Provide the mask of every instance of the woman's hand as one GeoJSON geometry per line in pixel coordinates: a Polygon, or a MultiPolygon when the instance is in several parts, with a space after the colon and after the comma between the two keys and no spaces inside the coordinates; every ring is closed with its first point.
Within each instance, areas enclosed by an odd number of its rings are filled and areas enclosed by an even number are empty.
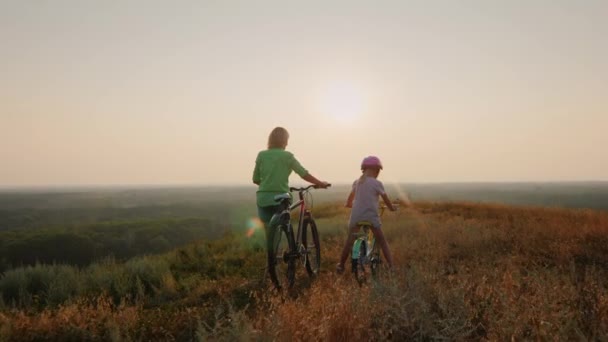
{"type": "Polygon", "coordinates": [[[315,188],[319,188],[326,189],[331,186],[331,184],[327,182],[323,181],[321,181],[315,185],[315,188]]]}

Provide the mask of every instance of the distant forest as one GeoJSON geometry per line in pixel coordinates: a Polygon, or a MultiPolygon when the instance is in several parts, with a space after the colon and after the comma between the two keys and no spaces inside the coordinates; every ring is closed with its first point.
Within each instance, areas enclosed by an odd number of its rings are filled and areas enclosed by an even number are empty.
{"type": "MultiPolygon", "coordinates": [[[[59,189],[43,192],[31,190],[27,191],[0,191],[0,272],[15,267],[40,263],[63,263],[84,266],[102,258],[111,257],[124,260],[140,255],[161,253],[200,239],[216,239],[228,233],[246,229],[247,221],[256,215],[255,200],[255,187],[139,188],[59,189]]],[[[386,184],[386,189],[391,197],[406,197],[418,201],[460,201],[505,203],[518,205],[551,206],[608,210],[608,183],[500,183],[386,184]]],[[[340,185],[325,191],[314,192],[314,203],[342,202],[349,190],[349,185],[340,185]]]]}

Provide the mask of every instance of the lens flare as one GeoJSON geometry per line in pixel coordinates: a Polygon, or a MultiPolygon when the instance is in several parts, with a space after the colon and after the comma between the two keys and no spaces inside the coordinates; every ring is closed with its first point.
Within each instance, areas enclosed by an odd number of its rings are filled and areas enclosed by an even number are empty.
{"type": "Polygon", "coordinates": [[[262,227],[263,229],[263,223],[258,217],[254,217],[247,220],[247,230],[246,235],[249,239],[250,238],[254,235],[256,231],[261,229],[262,227]]]}
{"type": "Polygon", "coordinates": [[[409,196],[398,183],[393,183],[393,185],[397,193],[398,197],[397,199],[403,202],[408,204],[410,203],[410,199],[409,196]]]}
{"type": "Polygon", "coordinates": [[[412,203],[407,192],[403,190],[402,186],[398,182],[393,182],[394,189],[395,189],[398,195],[398,199],[410,207],[411,209],[409,213],[413,219],[417,221],[419,227],[423,229],[429,229],[428,223],[424,217],[419,211],[412,207],[412,203]]]}

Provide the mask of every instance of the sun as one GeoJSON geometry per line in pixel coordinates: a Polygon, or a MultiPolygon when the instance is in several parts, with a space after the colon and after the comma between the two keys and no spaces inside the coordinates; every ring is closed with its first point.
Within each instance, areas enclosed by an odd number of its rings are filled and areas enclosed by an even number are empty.
{"type": "Polygon", "coordinates": [[[336,82],[329,85],[322,93],[321,98],[320,105],[322,113],[337,121],[344,123],[348,123],[353,122],[359,118],[363,110],[364,103],[362,93],[360,89],[352,83],[344,82],[336,82]]]}

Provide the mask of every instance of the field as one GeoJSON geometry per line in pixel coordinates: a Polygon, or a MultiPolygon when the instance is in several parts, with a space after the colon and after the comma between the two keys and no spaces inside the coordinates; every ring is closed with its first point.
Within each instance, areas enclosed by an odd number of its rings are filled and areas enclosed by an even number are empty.
{"type": "Polygon", "coordinates": [[[254,221],[253,193],[246,189],[232,188],[81,191],[38,193],[1,193],[0,236],[0,341],[68,340],[202,340],[349,340],[522,340],[608,340],[608,221],[606,184],[553,184],[486,185],[403,186],[414,203],[400,212],[384,214],[385,231],[398,267],[360,288],[348,271],[340,276],[333,273],[344,238],[348,212],[341,205],[346,186],[325,192],[315,192],[314,212],[322,237],[322,271],[318,278],[310,281],[300,267],[295,289],[279,293],[272,291],[264,272],[263,232],[254,221]]]}

